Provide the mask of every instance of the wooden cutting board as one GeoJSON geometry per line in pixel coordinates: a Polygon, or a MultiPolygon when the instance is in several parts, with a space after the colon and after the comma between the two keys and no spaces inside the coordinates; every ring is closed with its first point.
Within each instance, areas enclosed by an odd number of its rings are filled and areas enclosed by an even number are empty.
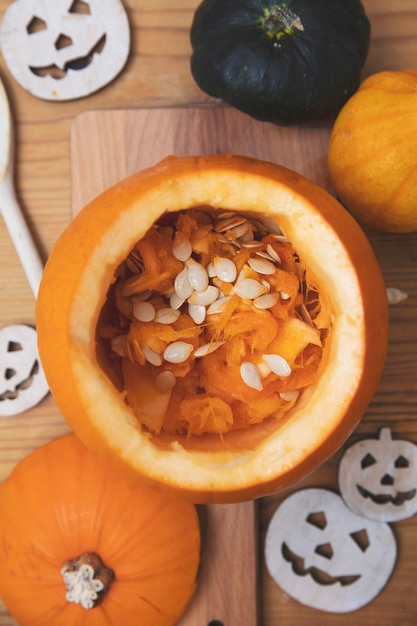
{"type": "MultiPolygon", "coordinates": [[[[265,123],[260,123],[237,111],[226,107],[213,108],[186,108],[88,111],[77,117],[71,129],[72,204],[74,215],[90,200],[107,187],[135,171],[151,165],[170,154],[178,156],[220,153],[242,154],[280,163],[301,173],[330,189],[327,172],[326,159],[329,128],[281,128],[265,123]]],[[[257,596],[258,588],[258,536],[256,502],[247,502],[236,505],[211,505],[204,508],[204,542],[197,591],[186,614],[180,622],[180,626],[258,626],[260,609],[257,596]]]]}

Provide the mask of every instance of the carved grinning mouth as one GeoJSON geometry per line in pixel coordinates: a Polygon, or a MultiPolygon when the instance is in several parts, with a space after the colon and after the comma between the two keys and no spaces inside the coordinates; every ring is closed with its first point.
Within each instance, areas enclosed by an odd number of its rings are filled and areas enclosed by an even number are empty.
{"type": "MultiPolygon", "coordinates": [[[[35,360],[31,370],[28,377],[15,385],[13,389],[9,389],[4,392],[0,394],[0,402],[7,400],[13,400],[17,398],[19,394],[19,392],[31,386],[34,378],[39,371],[39,364],[37,360],[35,360]]],[[[16,372],[11,368],[7,368],[5,374],[5,378],[12,380],[16,372]]]]}
{"type": "Polygon", "coordinates": [[[58,80],[64,78],[67,74],[69,70],[83,70],[91,64],[95,55],[101,53],[105,45],[106,35],[104,34],[85,56],[78,57],[66,62],[63,68],[61,68],[56,64],[40,67],[29,66],[29,68],[35,75],[40,77],[49,76],[58,80]]]}
{"type": "Polygon", "coordinates": [[[285,542],[282,545],[282,554],[285,560],[291,564],[294,573],[300,576],[310,575],[315,582],[322,585],[328,585],[339,584],[342,586],[348,586],[356,582],[362,576],[358,575],[349,575],[333,577],[326,572],[313,566],[308,568],[304,568],[304,559],[293,552],[290,549],[285,542]]]}
{"type": "Polygon", "coordinates": [[[365,499],[370,498],[374,503],[379,504],[385,504],[390,503],[396,506],[401,506],[406,502],[412,500],[415,496],[417,492],[417,489],[413,489],[405,492],[399,492],[394,496],[387,494],[374,494],[367,490],[363,487],[359,485],[356,485],[358,491],[365,499]]]}

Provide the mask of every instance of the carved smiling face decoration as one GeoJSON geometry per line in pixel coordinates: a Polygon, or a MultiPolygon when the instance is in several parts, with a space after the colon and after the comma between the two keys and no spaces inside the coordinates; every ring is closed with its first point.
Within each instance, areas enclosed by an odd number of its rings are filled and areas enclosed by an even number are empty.
{"type": "Polygon", "coordinates": [[[7,417],[21,413],[36,405],[49,391],[47,383],[40,362],[37,347],[37,335],[34,328],[24,325],[11,325],[0,329],[0,417],[7,417]]]}
{"type": "Polygon", "coordinates": [[[81,97],[94,92],[109,82],[121,71],[127,60],[130,44],[130,33],[127,15],[120,0],[55,0],[47,2],[36,0],[16,0],[5,11],[0,31],[0,40],[4,58],[15,79],[26,89],[39,98],[50,100],[67,100],[81,97]]]}
{"type": "Polygon", "coordinates": [[[360,518],[348,509],[339,495],[324,489],[305,489],[294,493],[284,500],[273,516],[268,528],[265,544],[266,565],[271,576],[284,591],[303,604],[326,612],[343,613],[355,610],[368,603],[382,590],[391,575],[396,559],[396,541],[389,525],[360,518]]]}
{"type": "Polygon", "coordinates": [[[390,522],[408,518],[417,512],[417,447],[413,442],[402,440],[393,440],[390,429],[386,428],[380,430],[379,439],[364,439],[353,445],[347,450],[342,458],[339,469],[339,488],[346,503],[351,510],[358,514],[373,520],[390,522]]]}

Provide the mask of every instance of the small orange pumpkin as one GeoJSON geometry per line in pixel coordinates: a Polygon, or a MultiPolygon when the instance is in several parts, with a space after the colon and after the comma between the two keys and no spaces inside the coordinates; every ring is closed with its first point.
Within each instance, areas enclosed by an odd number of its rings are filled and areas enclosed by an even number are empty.
{"type": "Polygon", "coordinates": [[[67,435],[36,450],[20,462],[0,487],[0,596],[10,612],[21,625],[59,626],[138,626],[172,626],[178,622],[194,592],[199,558],[200,535],[198,518],[195,507],[186,502],[165,496],[128,480],[117,470],[104,463],[85,448],[74,435],[67,435]]]}
{"type": "Polygon", "coordinates": [[[370,76],[361,84],[359,89],[344,106],[337,117],[330,138],[328,159],[331,176],[338,195],[348,210],[363,224],[383,231],[404,233],[417,231],[417,155],[415,147],[415,139],[417,132],[417,69],[400,71],[383,71],[370,76]]]}
{"type": "Polygon", "coordinates": [[[298,174],[277,165],[243,157],[220,156],[169,158],[152,168],[135,174],[103,193],[78,215],[57,243],[47,263],[38,299],[37,326],[41,359],[51,389],[61,411],[83,442],[146,482],[176,491],[195,502],[231,502],[254,498],[286,486],[303,477],[337,449],[359,421],[376,388],[384,361],[387,339],[387,299],[383,280],[371,247],[355,221],[330,195],[298,174]]]}

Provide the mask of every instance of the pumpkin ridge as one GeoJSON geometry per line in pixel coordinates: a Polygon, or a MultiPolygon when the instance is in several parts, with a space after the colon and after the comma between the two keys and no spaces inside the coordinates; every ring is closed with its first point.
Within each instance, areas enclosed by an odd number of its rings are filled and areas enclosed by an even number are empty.
{"type": "Polygon", "coordinates": [[[397,203],[405,193],[409,192],[410,188],[417,187],[417,164],[415,164],[414,167],[409,168],[409,170],[403,178],[400,184],[394,189],[393,189],[391,197],[389,199],[397,203]]]}
{"type": "MultiPolygon", "coordinates": [[[[154,626],[164,626],[178,621],[195,590],[195,578],[199,557],[199,523],[195,507],[168,497],[164,505],[160,504],[161,496],[127,480],[119,471],[104,463],[85,448],[74,434],[69,434],[42,446],[22,460],[0,487],[0,592],[5,605],[22,626],[60,624],[64,626],[78,624],[114,625],[122,622],[128,626],[136,626],[139,621],[154,626]],[[65,585],[60,575],[60,569],[64,562],[75,558],[86,542],[90,552],[96,552],[110,569],[114,569],[115,578],[101,602],[85,615],[83,608],[67,601],[65,597],[65,585]],[[120,543],[128,534],[131,541],[131,552],[121,555],[114,549],[117,535],[109,539],[106,533],[105,510],[101,521],[97,519],[96,506],[103,490],[93,490],[102,480],[107,486],[109,474],[113,483],[113,498],[108,498],[107,509],[113,513],[115,508],[120,511],[119,519],[130,510],[129,523],[116,526],[120,543]],[[138,536],[136,529],[147,506],[148,495],[153,513],[153,526],[138,536]],[[73,524],[71,536],[64,538],[58,530],[61,524],[51,525],[61,516],[73,524]],[[26,488],[27,494],[22,504],[33,501],[28,510],[17,504],[26,488]],[[161,542],[171,547],[166,556],[158,550],[161,542]],[[37,512],[36,525],[27,513],[32,510],[37,512]],[[151,559],[144,557],[144,547],[153,552],[151,559]],[[140,595],[149,600],[147,607],[141,606],[140,595]],[[74,467],[83,471],[81,482],[74,467]],[[95,524],[102,526],[102,533],[91,527],[95,524]],[[81,485],[80,500],[74,494],[81,485]],[[49,543],[49,549],[42,551],[42,544],[49,543]],[[37,541],[45,529],[40,547],[37,541]],[[44,476],[43,483],[38,483],[39,474],[44,476]],[[107,551],[106,540],[113,544],[107,551]],[[86,497],[90,485],[90,498],[86,497]],[[104,467],[107,473],[100,475],[104,467]],[[16,588],[16,572],[19,584],[16,588]],[[109,557],[112,550],[115,558],[109,557]],[[159,562],[165,559],[165,566],[159,562]]],[[[94,577],[104,575],[99,566],[94,577]]]]}

